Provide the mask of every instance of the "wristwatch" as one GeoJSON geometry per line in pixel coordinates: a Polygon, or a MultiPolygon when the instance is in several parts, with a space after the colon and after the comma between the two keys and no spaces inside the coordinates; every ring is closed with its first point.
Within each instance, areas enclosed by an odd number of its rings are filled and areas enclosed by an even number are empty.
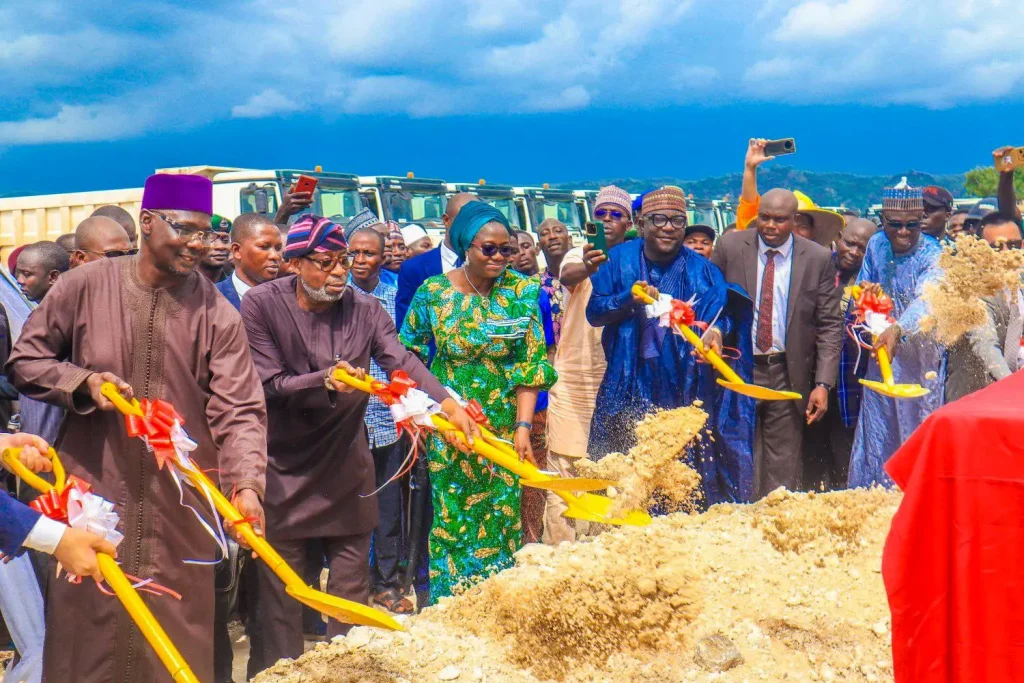
{"type": "Polygon", "coordinates": [[[824,382],[817,382],[814,387],[822,387],[826,389],[827,391],[831,391],[833,387],[829,384],[824,382]]]}
{"type": "Polygon", "coordinates": [[[521,427],[526,429],[528,431],[532,431],[533,426],[531,422],[520,421],[515,423],[514,429],[517,429],[521,427]]]}
{"type": "Polygon", "coordinates": [[[324,384],[326,389],[330,392],[336,392],[336,389],[332,383],[331,380],[333,368],[330,368],[325,372],[324,377],[324,384]]]}

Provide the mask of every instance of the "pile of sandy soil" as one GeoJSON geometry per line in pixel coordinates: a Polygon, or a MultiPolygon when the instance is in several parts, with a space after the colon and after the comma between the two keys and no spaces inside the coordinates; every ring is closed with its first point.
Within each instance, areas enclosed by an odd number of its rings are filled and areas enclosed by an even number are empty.
{"type": "Polygon", "coordinates": [[[656,503],[661,509],[669,512],[696,509],[697,496],[701,495],[699,474],[680,460],[683,451],[692,441],[710,437],[703,431],[709,415],[701,409],[701,402],[697,401],[693,405],[670,410],[657,411],[645,417],[636,427],[638,445],[631,449],[628,454],[612,453],[595,462],[583,458],[575,464],[580,477],[606,479],[617,483],[607,494],[613,498],[612,514],[617,515],[636,509],[646,510],[656,503]]]}
{"type": "Polygon", "coordinates": [[[623,681],[632,682],[717,681],[892,681],[889,614],[880,572],[881,551],[900,494],[879,490],[815,494],[776,492],[754,506],[719,505],[700,515],[678,513],[657,519],[648,527],[619,527],[588,542],[550,547],[528,546],[517,556],[517,565],[406,621],[407,632],[396,633],[357,628],[348,637],[320,645],[295,662],[280,662],[256,679],[259,683],[417,681],[623,681]],[[729,670],[711,674],[709,659],[697,660],[715,635],[719,649],[733,650],[729,670]]]}
{"type": "Polygon", "coordinates": [[[1004,289],[1017,293],[1024,264],[1024,253],[1019,250],[995,251],[985,241],[972,236],[959,236],[954,247],[948,245],[939,259],[939,266],[943,272],[936,282],[926,284],[922,295],[929,307],[929,314],[921,319],[921,329],[934,335],[938,341],[948,346],[970,331],[981,327],[986,321],[986,308],[981,298],[993,296],[1004,289]]]}

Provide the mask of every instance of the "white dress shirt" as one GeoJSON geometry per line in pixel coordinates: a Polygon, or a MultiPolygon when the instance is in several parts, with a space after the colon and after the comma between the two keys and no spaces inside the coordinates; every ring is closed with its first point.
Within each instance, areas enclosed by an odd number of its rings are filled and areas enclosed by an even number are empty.
{"type": "Polygon", "coordinates": [[[778,248],[770,247],[763,242],[759,235],[757,239],[758,244],[757,285],[755,295],[755,306],[753,328],[754,350],[755,355],[762,355],[785,352],[786,346],[787,307],[792,269],[794,239],[791,234],[787,241],[778,248]],[[779,253],[774,256],[775,264],[773,291],[772,328],[772,348],[764,353],[757,348],[758,316],[764,272],[767,262],[767,252],[771,248],[779,253]]]}
{"type": "Polygon", "coordinates": [[[24,547],[51,555],[54,553],[67,527],[63,524],[45,516],[41,516],[23,542],[24,547]]]}
{"type": "Polygon", "coordinates": [[[443,275],[455,269],[458,259],[457,254],[442,241],[440,245],[443,275]]]}
{"type": "Polygon", "coordinates": [[[251,289],[251,286],[240,279],[234,271],[231,276],[232,283],[240,299],[251,289]]]}

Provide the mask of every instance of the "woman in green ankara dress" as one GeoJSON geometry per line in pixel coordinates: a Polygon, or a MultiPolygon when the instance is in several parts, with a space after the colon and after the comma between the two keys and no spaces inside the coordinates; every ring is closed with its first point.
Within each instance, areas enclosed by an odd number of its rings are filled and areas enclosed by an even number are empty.
{"type": "MultiPolygon", "coordinates": [[[[433,341],[437,352],[430,369],[445,384],[467,400],[476,399],[482,405],[494,433],[512,441],[521,458],[531,459],[530,430],[538,391],[550,388],[557,376],[547,359],[538,303],[539,283],[522,277],[507,266],[512,252],[510,226],[502,214],[486,203],[474,201],[464,205],[449,229],[449,239],[464,265],[448,273],[427,279],[416,292],[402,328],[401,341],[426,361],[433,341]]],[[[432,434],[427,443],[434,517],[429,539],[431,602],[451,594],[460,584],[471,583],[511,565],[513,553],[521,547],[520,486],[515,475],[451,448],[438,434],[432,434]]]]}

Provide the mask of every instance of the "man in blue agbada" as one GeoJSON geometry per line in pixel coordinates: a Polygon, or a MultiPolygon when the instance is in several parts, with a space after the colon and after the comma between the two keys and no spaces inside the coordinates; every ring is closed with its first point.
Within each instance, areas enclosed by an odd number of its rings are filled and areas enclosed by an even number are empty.
{"type": "MultiPolygon", "coordinates": [[[[928,310],[922,294],[924,284],[935,280],[939,274],[938,261],[942,248],[937,240],[922,233],[924,210],[921,190],[908,187],[905,181],[884,191],[882,214],[883,231],[870,238],[857,282],[877,283],[893,302],[895,323],[878,337],[874,348],[885,347],[890,355],[895,383],[920,384],[932,390],[928,395],[918,398],[891,398],[866,388],[863,392],[860,418],[857,425],[850,467],[849,487],[864,487],[876,484],[894,486],[883,468],[888,459],[923,421],[943,403],[945,375],[945,348],[920,330],[920,321],[928,310]],[[931,381],[925,377],[930,371],[937,374],[931,381]]],[[[867,362],[866,379],[880,381],[881,376],[877,361],[872,357],[867,362]]]]}
{"type": "Polygon", "coordinates": [[[724,338],[741,351],[734,368],[747,382],[751,377],[750,300],[731,291],[720,271],[709,260],[682,245],[687,216],[685,194],[677,187],[665,187],[644,195],[641,212],[643,238],[624,243],[608,252],[608,260],[592,277],[593,292],[587,307],[587,319],[593,326],[604,326],[603,343],[608,364],[598,395],[590,436],[589,452],[591,457],[626,451],[636,444],[635,424],[652,411],[687,406],[699,399],[710,416],[708,426],[715,439],[703,438],[687,450],[686,460],[701,474],[704,504],[748,501],[752,494],[754,414],[754,400],[719,388],[713,368],[697,361],[688,342],[646,315],[645,306],[630,292],[635,283],[643,284],[655,299],[661,294],[692,303],[698,321],[708,324],[703,343],[721,352],[724,338]]]}

